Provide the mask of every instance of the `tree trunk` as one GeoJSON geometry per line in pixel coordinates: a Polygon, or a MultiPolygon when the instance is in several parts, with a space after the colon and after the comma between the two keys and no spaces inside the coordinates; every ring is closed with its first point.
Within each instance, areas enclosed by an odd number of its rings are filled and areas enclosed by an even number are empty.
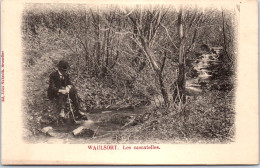
{"type": "Polygon", "coordinates": [[[183,42],[184,37],[183,24],[182,7],[181,8],[178,15],[178,23],[179,39],[180,43],[179,48],[179,72],[177,80],[177,82],[175,82],[175,90],[173,96],[173,101],[177,101],[180,102],[180,100],[183,104],[186,103],[186,94],[185,87],[186,83],[185,72],[185,50],[183,42]]]}
{"type": "MultiPolygon", "coordinates": [[[[87,26],[88,22],[87,24],[88,20],[87,15],[87,11],[86,8],[84,14],[85,12],[85,26],[84,24],[85,32],[85,44],[87,48],[88,49],[88,45],[87,32],[87,26]]],[[[89,70],[90,61],[89,58],[89,51],[90,50],[86,50],[85,53],[85,65],[88,72],[89,70]]]]}
{"type": "Polygon", "coordinates": [[[185,64],[183,63],[179,63],[179,73],[177,81],[178,88],[178,92],[179,98],[182,102],[183,104],[186,103],[186,91],[185,86],[186,82],[185,73],[185,64]]]}
{"type": "Polygon", "coordinates": [[[163,82],[163,80],[162,69],[160,69],[153,54],[150,50],[145,43],[142,43],[144,48],[145,53],[149,60],[153,69],[157,76],[159,82],[161,93],[163,97],[165,106],[167,107],[169,105],[169,101],[167,91],[165,86],[163,82]]]}
{"type": "Polygon", "coordinates": [[[223,33],[224,47],[224,52],[227,53],[226,51],[227,51],[226,37],[225,30],[225,26],[224,13],[222,8],[222,27],[223,33]]]}
{"type": "Polygon", "coordinates": [[[97,27],[96,34],[97,42],[96,40],[97,45],[96,52],[96,57],[98,66],[100,66],[101,49],[100,36],[100,22],[99,11],[98,9],[97,22],[97,27]]]}
{"type": "Polygon", "coordinates": [[[106,48],[106,58],[105,63],[107,69],[109,62],[109,58],[110,54],[109,54],[111,49],[110,48],[110,30],[108,30],[107,34],[107,38],[106,36],[107,40],[106,43],[107,41],[106,48]]]}
{"type": "Polygon", "coordinates": [[[224,55],[228,58],[228,62],[231,64],[233,60],[231,59],[229,54],[227,50],[227,47],[228,43],[227,45],[226,35],[225,22],[225,18],[223,8],[222,11],[222,24],[223,34],[224,48],[224,55]]]}
{"type": "Polygon", "coordinates": [[[162,73],[158,73],[157,75],[158,75],[159,84],[160,84],[161,93],[163,97],[165,106],[168,107],[169,103],[169,101],[167,91],[163,82],[163,78],[162,73]]]}

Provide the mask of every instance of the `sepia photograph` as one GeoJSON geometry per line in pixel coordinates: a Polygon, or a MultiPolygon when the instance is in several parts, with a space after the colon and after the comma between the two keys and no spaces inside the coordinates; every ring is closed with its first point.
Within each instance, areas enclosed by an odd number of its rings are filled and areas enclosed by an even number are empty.
{"type": "Polygon", "coordinates": [[[24,138],[31,143],[43,142],[54,143],[145,143],[146,141],[176,143],[229,143],[235,141],[235,126],[234,95],[236,86],[237,31],[239,4],[231,8],[210,6],[204,8],[197,5],[168,6],[160,5],[136,5],[132,6],[112,5],[90,6],[86,5],[50,4],[28,4],[23,12],[22,21],[22,33],[25,98],[24,102],[25,128],[24,138]]]}
{"type": "MultiPolygon", "coordinates": [[[[71,147],[76,144],[84,146],[88,151],[109,152],[128,151],[134,159],[133,153],[145,151],[150,152],[162,151],[169,146],[173,146],[212,145],[215,151],[222,146],[232,149],[232,145],[238,145],[241,141],[239,128],[244,122],[247,129],[247,123],[238,116],[245,113],[242,108],[237,108],[243,100],[249,101],[244,107],[255,107],[247,117],[252,119],[251,125],[258,122],[257,108],[254,103],[258,100],[257,95],[255,100],[250,102],[252,92],[257,92],[255,85],[249,86],[248,94],[241,99],[241,80],[244,81],[239,74],[246,78],[247,74],[241,66],[240,57],[257,60],[257,50],[252,50],[253,54],[243,55],[243,44],[249,42],[244,46],[249,46],[250,40],[240,40],[247,37],[240,32],[249,34],[248,37],[257,36],[257,31],[254,35],[246,32],[241,25],[241,21],[249,8],[242,8],[251,1],[230,1],[232,3],[217,3],[213,1],[201,3],[182,2],[178,1],[169,3],[100,3],[36,2],[24,1],[19,9],[17,22],[20,26],[15,29],[19,35],[19,58],[8,71],[8,62],[12,63],[8,49],[2,48],[2,74],[2,104],[9,100],[16,101],[9,96],[11,83],[19,85],[19,108],[19,116],[15,117],[20,122],[19,129],[19,143],[29,146],[41,147],[50,145],[71,147]],[[9,82],[3,79],[13,76],[15,68],[19,68],[19,82],[9,82]]],[[[44,164],[48,163],[63,164],[71,163],[80,164],[123,164],[187,164],[238,163],[233,160],[224,160],[217,162],[211,160],[186,162],[174,160],[155,160],[149,163],[146,159],[131,162],[111,160],[101,161],[93,157],[85,160],[80,157],[78,161],[68,159],[55,159],[47,156],[50,160],[40,160],[36,154],[31,160],[29,155],[26,160],[10,159],[6,163],[44,164]]],[[[251,82],[257,85],[256,71],[257,61],[252,65],[245,62],[246,66],[252,66],[251,82]]],[[[8,126],[1,125],[6,134],[10,134],[8,126]]],[[[11,116],[11,110],[4,110],[5,117],[11,116]]],[[[258,140],[255,130],[259,130],[253,125],[254,140],[258,140]]],[[[257,46],[257,41],[251,46],[257,46]]],[[[259,156],[257,151],[254,156],[259,156]]],[[[6,28],[6,24],[1,25],[6,28]]]]}

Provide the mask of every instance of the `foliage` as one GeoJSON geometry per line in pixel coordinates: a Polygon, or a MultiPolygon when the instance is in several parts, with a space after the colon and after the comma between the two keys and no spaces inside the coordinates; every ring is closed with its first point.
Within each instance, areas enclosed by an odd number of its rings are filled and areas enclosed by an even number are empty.
{"type": "MultiPolygon", "coordinates": [[[[155,132],[152,136],[159,132],[158,137],[194,138],[205,137],[221,140],[228,138],[233,119],[227,120],[226,115],[232,115],[233,107],[228,104],[220,104],[225,100],[221,96],[226,94],[222,92],[224,87],[228,91],[232,90],[234,81],[230,77],[234,71],[234,61],[227,61],[227,59],[235,60],[235,36],[232,32],[236,24],[235,11],[219,9],[214,7],[201,9],[197,6],[184,6],[181,11],[174,6],[160,6],[156,5],[146,6],[138,5],[133,7],[110,5],[88,7],[80,5],[69,5],[63,4],[58,7],[54,4],[43,5],[39,4],[28,5],[24,11],[22,27],[24,55],[23,61],[25,77],[24,89],[25,95],[24,104],[26,123],[34,135],[44,125],[57,119],[57,109],[54,102],[47,99],[46,92],[48,85],[49,75],[55,68],[59,60],[64,59],[70,62],[71,67],[70,74],[72,80],[77,89],[81,102],[83,110],[91,113],[98,109],[108,109],[133,108],[143,105],[155,106],[156,110],[151,111],[151,117],[147,120],[135,118],[134,128],[143,133],[155,132]],[[185,92],[186,77],[193,78],[198,75],[193,69],[193,61],[204,52],[214,46],[223,46],[225,53],[220,56],[222,67],[216,67],[218,72],[225,70],[227,83],[223,82],[223,77],[215,79],[208,94],[204,94],[194,99],[181,102],[183,104],[176,104],[173,98],[176,81],[182,78],[179,82],[183,87],[181,92],[185,92]],[[220,95],[219,103],[213,104],[217,97],[212,95],[220,95]],[[181,121],[183,109],[188,117],[181,121]],[[102,10],[108,6],[111,10],[102,10]],[[212,101],[205,105],[206,100],[212,101]],[[221,122],[227,124],[222,127],[221,122]],[[182,63],[183,69],[179,70],[182,63]],[[201,46],[208,49],[203,50],[201,46]]],[[[117,116],[113,121],[119,120],[117,116]]]]}
{"type": "Polygon", "coordinates": [[[233,98],[233,92],[228,93],[214,90],[215,91],[198,96],[196,99],[192,98],[188,99],[188,102],[185,109],[189,115],[185,117],[182,112],[176,108],[169,110],[171,111],[167,115],[163,115],[167,109],[159,108],[151,110],[149,118],[146,122],[139,122],[137,126],[133,127],[129,127],[124,131],[119,134],[120,140],[124,142],[129,142],[134,141],[144,142],[148,141],[152,139],[156,142],[166,141],[178,143],[224,143],[234,141],[235,129],[234,119],[235,115],[234,113],[233,98]]]}

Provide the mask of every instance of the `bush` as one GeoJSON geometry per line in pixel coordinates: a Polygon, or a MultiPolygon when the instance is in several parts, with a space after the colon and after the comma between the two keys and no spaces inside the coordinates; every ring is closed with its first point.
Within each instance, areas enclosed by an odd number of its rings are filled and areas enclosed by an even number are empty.
{"type": "Polygon", "coordinates": [[[146,141],[151,139],[161,141],[167,141],[173,143],[179,142],[194,143],[221,143],[232,142],[234,137],[235,130],[234,123],[234,110],[233,93],[229,91],[229,93],[217,91],[212,91],[204,94],[193,99],[188,99],[185,109],[185,111],[181,111],[176,108],[167,109],[157,108],[151,110],[149,118],[146,122],[137,124],[136,127],[128,128],[120,135],[122,140],[133,140],[146,141]],[[162,114],[169,113],[166,115],[162,114]]]}

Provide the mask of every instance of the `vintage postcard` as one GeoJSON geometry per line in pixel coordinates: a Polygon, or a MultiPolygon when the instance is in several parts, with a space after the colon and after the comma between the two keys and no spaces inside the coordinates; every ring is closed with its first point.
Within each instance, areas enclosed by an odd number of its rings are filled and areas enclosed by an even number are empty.
{"type": "Polygon", "coordinates": [[[259,153],[258,110],[258,11],[256,0],[195,0],[129,1],[110,0],[106,1],[74,0],[3,0],[2,4],[1,19],[1,110],[2,165],[30,165],[34,164],[43,165],[179,165],[258,164],[259,153]]]}

